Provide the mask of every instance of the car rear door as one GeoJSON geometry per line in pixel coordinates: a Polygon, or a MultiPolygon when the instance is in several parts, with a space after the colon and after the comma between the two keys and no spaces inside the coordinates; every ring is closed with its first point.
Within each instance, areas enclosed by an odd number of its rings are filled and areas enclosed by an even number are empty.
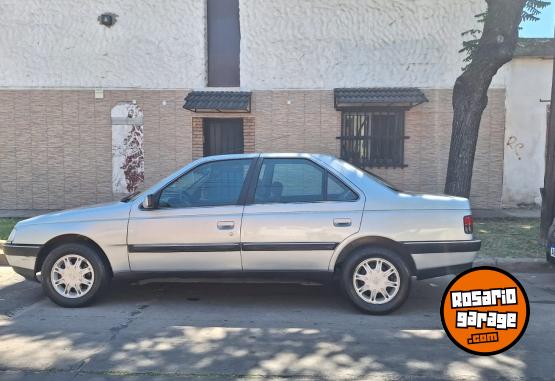
{"type": "Polygon", "coordinates": [[[200,271],[241,270],[240,241],[241,219],[243,209],[247,174],[252,163],[252,159],[230,159],[204,163],[190,170],[160,191],[158,209],[146,210],[139,207],[131,211],[128,228],[128,242],[129,260],[132,271],[200,271]]]}
{"type": "Polygon", "coordinates": [[[253,180],[255,184],[251,189],[244,209],[241,235],[242,245],[242,262],[244,270],[308,270],[327,270],[332,255],[336,246],[345,239],[359,230],[364,204],[364,195],[342,179],[308,158],[270,158],[259,159],[258,168],[253,180]]]}

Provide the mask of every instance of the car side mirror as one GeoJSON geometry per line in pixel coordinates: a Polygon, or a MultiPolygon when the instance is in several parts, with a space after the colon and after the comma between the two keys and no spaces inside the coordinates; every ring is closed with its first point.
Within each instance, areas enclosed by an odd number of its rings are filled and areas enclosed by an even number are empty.
{"type": "Polygon", "coordinates": [[[156,208],[155,203],[155,196],[152,194],[148,195],[147,195],[143,201],[142,205],[143,209],[151,210],[156,208]]]}

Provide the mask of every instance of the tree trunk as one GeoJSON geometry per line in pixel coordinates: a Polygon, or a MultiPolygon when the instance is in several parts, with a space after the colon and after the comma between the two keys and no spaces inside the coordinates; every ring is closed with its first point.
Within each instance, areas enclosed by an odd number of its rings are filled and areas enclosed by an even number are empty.
{"type": "Polygon", "coordinates": [[[546,241],[548,229],[552,223],[555,216],[555,57],[554,55],[553,70],[549,122],[547,127],[546,140],[545,169],[544,184],[542,195],[541,221],[540,226],[540,239],[544,242],[546,241]]]}
{"type": "Polygon", "coordinates": [[[523,8],[526,0],[486,0],[488,8],[481,37],[478,46],[474,52],[470,63],[464,71],[457,79],[454,86],[452,102],[454,111],[450,149],[445,189],[445,193],[458,196],[469,197],[470,193],[474,159],[481,117],[488,101],[487,92],[493,78],[499,68],[512,59],[518,36],[518,27],[521,20],[523,8]]]}

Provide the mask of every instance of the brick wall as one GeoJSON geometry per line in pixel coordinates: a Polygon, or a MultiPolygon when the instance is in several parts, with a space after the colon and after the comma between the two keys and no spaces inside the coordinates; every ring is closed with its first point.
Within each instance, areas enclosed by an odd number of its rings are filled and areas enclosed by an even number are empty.
{"type": "Polygon", "coordinates": [[[14,91],[0,91],[0,140],[3,144],[0,153],[0,209],[57,209],[108,201],[121,196],[112,194],[111,124],[110,113],[112,107],[120,101],[136,101],[143,108],[146,133],[144,138],[145,160],[145,183],[150,184],[191,160],[191,118],[182,112],[184,91],[104,91],[104,99],[94,99],[94,90],[18,90],[14,91]]]}
{"type": "Polygon", "coordinates": [[[243,124],[244,146],[244,153],[252,153],[256,152],[255,145],[255,117],[244,117],[243,120],[243,124]]]}
{"type": "Polygon", "coordinates": [[[192,121],[192,159],[194,160],[202,157],[204,149],[203,118],[207,117],[212,118],[216,117],[229,118],[238,118],[243,120],[244,151],[244,153],[251,153],[255,152],[255,118],[250,116],[243,116],[248,114],[233,114],[225,113],[219,114],[209,113],[205,113],[204,117],[194,116],[191,117],[192,121]]]}
{"type": "MultiPolygon", "coordinates": [[[[145,185],[150,185],[202,154],[202,117],[243,117],[245,152],[309,152],[339,155],[340,113],[333,109],[333,94],[332,90],[312,91],[254,91],[251,114],[195,113],[182,109],[185,90],[125,90],[104,91],[104,99],[95,99],[93,90],[0,90],[0,140],[4,143],[0,153],[0,209],[58,209],[112,200],[121,196],[112,194],[111,133],[110,109],[119,102],[135,100],[144,112],[145,185]]],[[[412,109],[406,114],[406,134],[411,137],[405,143],[405,162],[408,166],[402,169],[374,169],[377,173],[404,189],[425,192],[439,192],[443,190],[449,145],[452,113],[450,90],[424,90],[429,101],[412,109]]],[[[483,115],[473,177],[472,200],[474,207],[500,208],[502,181],[505,90],[490,90],[489,103],[483,115]]]]}
{"type": "MultiPolygon", "coordinates": [[[[405,162],[408,166],[402,169],[373,169],[374,172],[402,188],[419,192],[442,193],[446,175],[451,133],[451,126],[453,115],[452,106],[452,90],[424,90],[429,102],[415,107],[406,113],[405,126],[405,134],[410,137],[405,143],[405,162]]],[[[501,89],[493,89],[488,92],[489,103],[483,114],[474,165],[471,194],[472,206],[480,208],[500,208],[503,177],[503,162],[505,111],[504,103],[505,97],[505,91],[501,89]]]]}
{"type": "MultiPolygon", "coordinates": [[[[333,91],[284,91],[264,92],[254,92],[255,105],[253,109],[256,119],[256,151],[325,153],[340,156],[340,147],[337,138],[340,134],[341,113],[333,109],[333,91]]],[[[419,192],[442,193],[445,181],[453,115],[452,106],[452,91],[448,89],[423,89],[429,101],[406,112],[405,127],[405,134],[410,137],[405,143],[405,160],[406,168],[369,168],[375,173],[387,179],[402,189],[419,192]]],[[[488,92],[489,103],[483,114],[475,160],[471,197],[473,208],[501,208],[501,203],[505,113],[505,89],[493,89],[488,92]]]]}
{"type": "Polygon", "coordinates": [[[203,118],[199,117],[192,117],[192,159],[194,160],[203,157],[203,148],[204,150],[203,144],[204,140],[203,135],[203,118]]]}

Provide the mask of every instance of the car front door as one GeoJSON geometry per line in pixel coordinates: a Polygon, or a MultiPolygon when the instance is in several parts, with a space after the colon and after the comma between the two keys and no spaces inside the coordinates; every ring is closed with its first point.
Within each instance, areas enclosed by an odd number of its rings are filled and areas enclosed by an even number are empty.
{"type": "Polygon", "coordinates": [[[364,204],[364,195],[356,192],[342,180],[311,160],[303,158],[264,158],[256,179],[256,186],[251,192],[243,213],[242,234],[242,261],[244,270],[327,270],[335,248],[342,241],[359,230],[364,204]]]}
{"type": "Polygon", "coordinates": [[[129,260],[132,271],[200,271],[241,270],[240,235],[246,177],[253,160],[249,159],[228,160],[202,163],[174,181],[159,192],[158,208],[146,210],[139,207],[131,211],[128,228],[128,244],[129,260]]]}

